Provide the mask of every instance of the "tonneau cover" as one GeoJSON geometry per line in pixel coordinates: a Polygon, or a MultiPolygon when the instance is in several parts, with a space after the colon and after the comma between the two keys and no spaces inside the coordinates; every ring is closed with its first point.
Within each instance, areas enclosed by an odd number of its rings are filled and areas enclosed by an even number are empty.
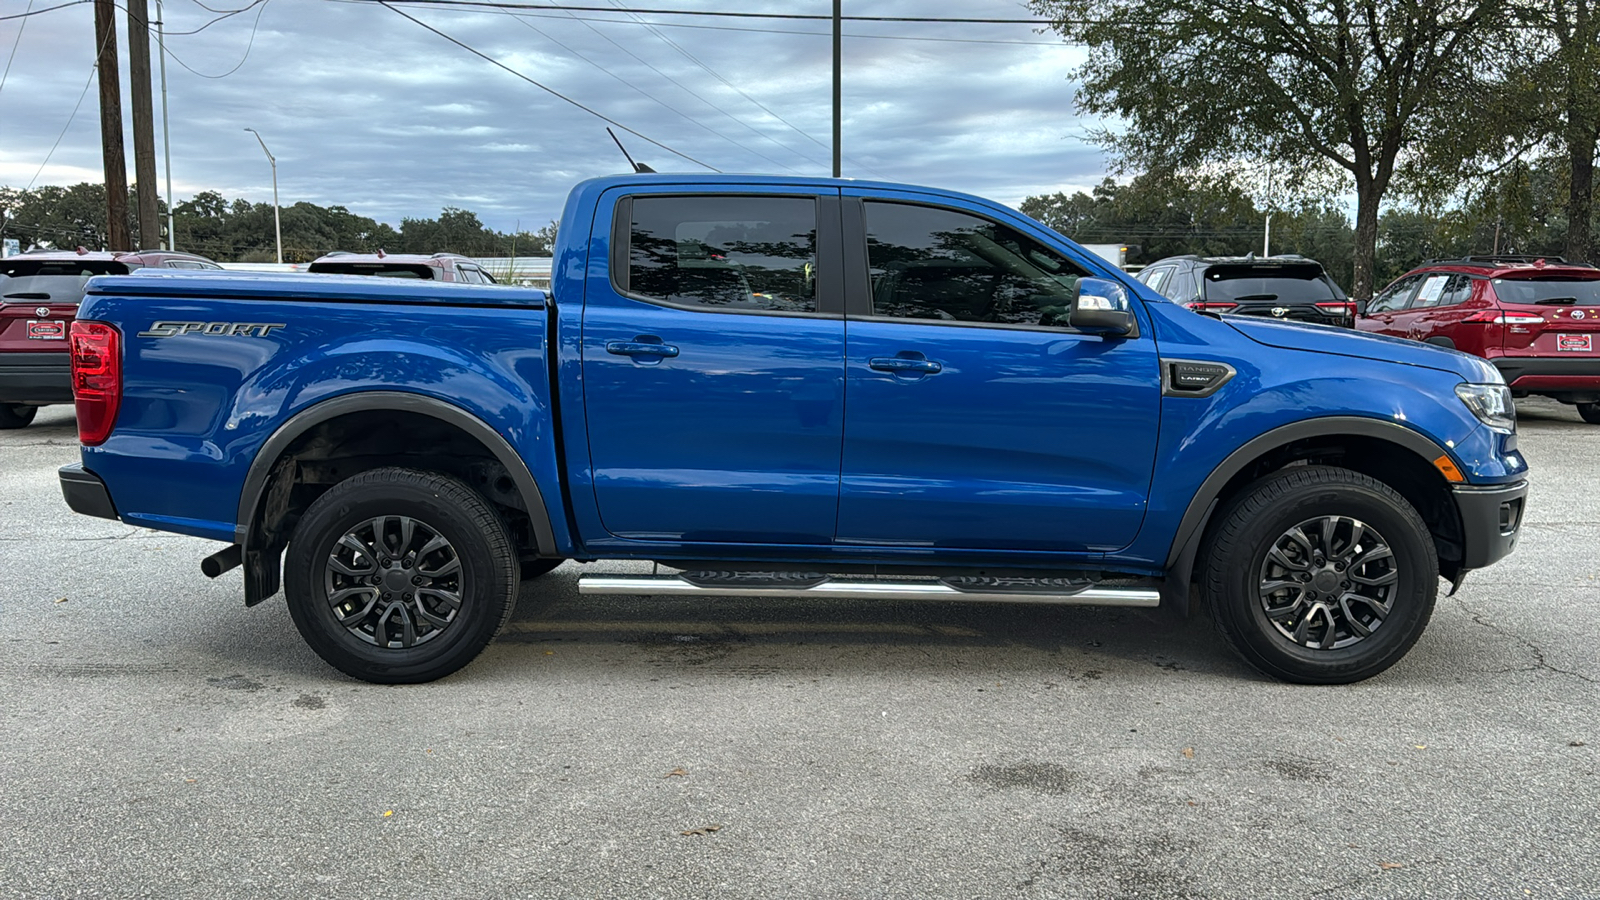
{"type": "Polygon", "coordinates": [[[426,304],[454,306],[499,306],[542,309],[547,303],[546,291],[516,286],[436,282],[363,276],[246,273],[242,272],[144,269],[130,274],[91,277],[86,286],[87,295],[99,295],[234,299],[288,299],[335,302],[426,304]]]}

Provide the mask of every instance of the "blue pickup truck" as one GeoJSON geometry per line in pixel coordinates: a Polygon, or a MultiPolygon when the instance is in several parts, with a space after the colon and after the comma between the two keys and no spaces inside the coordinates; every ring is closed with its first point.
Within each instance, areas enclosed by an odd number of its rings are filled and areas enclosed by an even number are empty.
{"type": "Polygon", "coordinates": [[[651,576],[581,575],[582,594],[749,596],[1168,606],[1186,615],[1195,593],[1233,647],[1263,673],[1298,683],[1347,683],[1378,674],[1403,656],[1423,632],[1440,588],[1514,548],[1528,488],[1508,388],[1483,360],[1435,347],[1311,325],[1197,314],[1169,302],[1035,221],[986,200],[931,188],[823,179],[642,174],[588,180],[573,189],[562,214],[550,290],[344,277],[160,273],[93,278],[70,338],[82,460],[61,470],[62,491],[74,511],[226,543],[201,566],[212,578],[241,564],[247,605],[283,592],[300,633],[329,664],[357,678],[387,683],[435,680],[468,664],[510,617],[521,583],[566,561],[651,560],[666,568],[651,576]]]}

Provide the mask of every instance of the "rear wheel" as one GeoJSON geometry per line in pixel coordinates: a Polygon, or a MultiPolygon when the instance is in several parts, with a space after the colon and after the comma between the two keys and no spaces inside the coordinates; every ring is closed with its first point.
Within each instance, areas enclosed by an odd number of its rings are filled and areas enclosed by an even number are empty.
{"type": "Polygon", "coordinates": [[[493,508],[466,484],[449,476],[399,468],[382,468],[356,475],[334,486],[313,502],[297,525],[287,554],[285,590],[292,618],[305,640],[326,662],[351,676],[376,683],[415,683],[439,679],[465,666],[483,651],[508,620],[514,606],[518,579],[516,554],[504,524],[493,508]]]}
{"type": "Polygon", "coordinates": [[[1220,631],[1247,662],[1269,675],[1292,682],[1315,684],[1351,683],[1379,674],[1399,660],[1423,633],[1437,596],[1438,562],[1429,530],[1415,510],[1392,488],[1365,475],[1340,468],[1307,466],[1285,469],[1253,483],[1223,510],[1207,541],[1202,586],[1220,631]]]}
{"type": "Polygon", "coordinates": [[[11,404],[0,404],[0,429],[15,429],[24,427],[31,423],[37,414],[38,407],[29,405],[11,404]]]}
{"type": "Polygon", "coordinates": [[[1600,424],[1600,403],[1590,402],[1592,403],[1580,403],[1576,405],[1577,410],[1582,419],[1586,422],[1592,424],[1600,424]]]}

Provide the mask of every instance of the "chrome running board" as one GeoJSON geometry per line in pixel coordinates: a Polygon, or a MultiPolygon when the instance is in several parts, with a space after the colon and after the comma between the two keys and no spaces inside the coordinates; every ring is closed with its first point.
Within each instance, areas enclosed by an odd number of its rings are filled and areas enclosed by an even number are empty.
{"type": "Polygon", "coordinates": [[[583,595],[628,595],[840,599],[918,600],[1136,607],[1157,607],[1160,595],[1157,589],[1085,586],[1075,589],[1006,589],[960,588],[942,581],[826,580],[808,585],[750,584],[697,584],[676,576],[630,576],[586,575],[578,578],[579,593],[583,595]]]}

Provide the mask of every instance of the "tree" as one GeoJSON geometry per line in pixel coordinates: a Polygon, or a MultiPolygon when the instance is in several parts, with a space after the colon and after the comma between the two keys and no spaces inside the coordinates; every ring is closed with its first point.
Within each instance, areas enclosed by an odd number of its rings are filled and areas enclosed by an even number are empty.
{"type": "Polygon", "coordinates": [[[1307,197],[1328,186],[1329,176],[1354,187],[1357,198],[1351,295],[1371,296],[1379,207],[1394,184],[1412,174],[1410,164],[1448,170],[1448,156],[1464,151],[1449,129],[1455,125],[1454,111],[1473,101],[1480,86],[1479,65],[1508,0],[1112,0],[1030,0],[1034,10],[1055,19],[1054,30],[1092,50],[1080,73],[1079,106],[1086,112],[1125,118],[1126,131],[1099,135],[1125,166],[1180,170],[1245,162],[1270,163],[1307,197]]]}
{"type": "Polygon", "coordinates": [[[1594,176],[1597,147],[1600,143],[1600,0],[1514,0],[1514,14],[1528,28],[1513,33],[1523,44],[1512,57],[1524,63],[1513,69],[1511,80],[1518,89],[1501,123],[1510,128],[1526,130],[1531,121],[1536,131],[1565,154],[1567,167],[1566,228],[1563,255],[1571,261],[1589,261],[1597,258],[1592,221],[1594,205],[1594,176]],[[1535,39],[1532,53],[1526,44],[1529,31],[1535,39]]]}

